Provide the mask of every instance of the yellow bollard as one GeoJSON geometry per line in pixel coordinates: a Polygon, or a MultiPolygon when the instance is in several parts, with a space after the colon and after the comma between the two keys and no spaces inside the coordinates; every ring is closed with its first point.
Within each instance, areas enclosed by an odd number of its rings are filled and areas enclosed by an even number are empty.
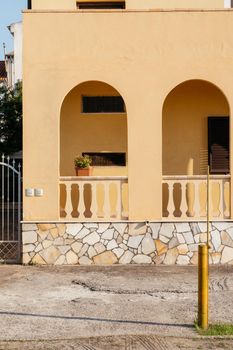
{"type": "Polygon", "coordinates": [[[209,266],[208,257],[208,245],[198,245],[198,325],[201,329],[206,330],[208,327],[208,264],[209,266]]]}

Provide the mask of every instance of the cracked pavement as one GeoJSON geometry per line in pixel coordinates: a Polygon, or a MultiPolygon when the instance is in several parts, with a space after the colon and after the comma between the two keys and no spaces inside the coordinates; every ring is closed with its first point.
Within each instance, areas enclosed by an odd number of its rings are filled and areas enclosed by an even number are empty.
{"type": "MultiPolygon", "coordinates": [[[[0,316],[1,320],[0,343],[0,349],[90,349],[125,349],[129,350],[146,349],[151,350],[168,349],[232,349],[233,339],[201,339],[193,329],[193,322],[197,315],[197,267],[187,266],[143,266],[133,265],[105,267],[91,266],[64,266],[60,267],[38,266],[15,266],[1,265],[0,270],[0,316]]],[[[210,322],[232,322],[233,317],[232,302],[233,280],[233,266],[221,266],[210,268],[210,322]]]]}

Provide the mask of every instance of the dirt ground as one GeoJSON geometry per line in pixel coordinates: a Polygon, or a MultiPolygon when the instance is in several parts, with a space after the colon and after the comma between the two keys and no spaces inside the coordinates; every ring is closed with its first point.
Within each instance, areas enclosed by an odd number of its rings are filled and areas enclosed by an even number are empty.
{"type": "MultiPolygon", "coordinates": [[[[233,349],[233,338],[207,338],[203,339],[194,331],[193,322],[197,315],[197,267],[165,266],[141,266],[137,265],[104,267],[91,266],[85,267],[78,266],[62,267],[16,266],[1,265],[0,270],[0,349],[18,350],[39,349],[66,349],[107,350],[124,349],[129,350],[202,349],[233,349]]],[[[224,267],[213,267],[210,271],[210,322],[228,322],[233,323],[233,309],[232,305],[233,297],[233,265],[224,267]]]]}

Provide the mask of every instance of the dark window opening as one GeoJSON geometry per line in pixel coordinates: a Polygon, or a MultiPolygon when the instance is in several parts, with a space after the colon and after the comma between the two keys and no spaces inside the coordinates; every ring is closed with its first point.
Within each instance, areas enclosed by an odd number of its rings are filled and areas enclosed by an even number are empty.
{"type": "Polygon", "coordinates": [[[210,173],[215,174],[220,174],[229,173],[230,168],[229,165],[229,117],[208,117],[208,157],[210,168],[210,173]]]}
{"type": "Polygon", "coordinates": [[[121,96],[83,96],[82,99],[82,112],[85,113],[124,113],[125,111],[125,107],[124,102],[121,96]]]}
{"type": "Polygon", "coordinates": [[[32,1],[30,0],[28,0],[28,4],[27,8],[30,9],[32,9],[32,1]]]}
{"type": "Polygon", "coordinates": [[[116,2],[105,2],[97,1],[95,2],[77,2],[77,8],[80,9],[125,9],[125,3],[124,1],[116,2]]]}
{"type": "Polygon", "coordinates": [[[100,153],[87,152],[83,152],[82,155],[88,155],[92,160],[92,165],[95,166],[126,166],[126,154],[124,153],[112,153],[108,152],[104,153],[100,152],[100,153]]]}

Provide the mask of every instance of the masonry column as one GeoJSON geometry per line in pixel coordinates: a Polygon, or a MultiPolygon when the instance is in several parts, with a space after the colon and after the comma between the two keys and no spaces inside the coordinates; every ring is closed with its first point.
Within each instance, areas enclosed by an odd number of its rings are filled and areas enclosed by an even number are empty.
{"type": "Polygon", "coordinates": [[[160,103],[156,103],[154,94],[149,94],[148,91],[137,91],[138,96],[134,96],[133,101],[127,106],[128,118],[128,167],[129,189],[129,220],[161,220],[162,216],[162,109],[160,103]]]}

